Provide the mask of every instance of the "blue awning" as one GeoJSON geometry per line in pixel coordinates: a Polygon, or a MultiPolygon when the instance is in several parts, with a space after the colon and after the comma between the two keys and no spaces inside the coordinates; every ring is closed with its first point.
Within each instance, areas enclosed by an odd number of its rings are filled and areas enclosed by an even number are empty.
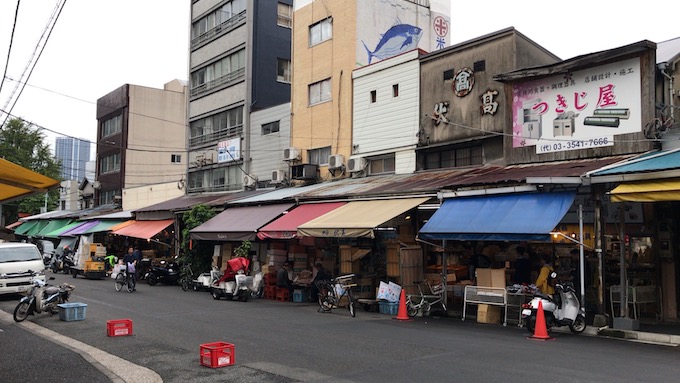
{"type": "MultiPolygon", "coordinates": [[[[600,178],[608,176],[637,174],[665,172],[678,171],[680,168],[680,150],[676,149],[672,150],[664,150],[646,153],[626,161],[604,167],[589,173],[590,178],[600,178]]],[[[677,175],[670,175],[676,178],[677,175]]]]}
{"type": "Polygon", "coordinates": [[[503,241],[550,241],[550,234],[562,219],[574,202],[576,192],[553,192],[551,193],[528,193],[447,199],[428,221],[419,232],[418,237],[422,239],[437,240],[480,240],[503,241]]]}

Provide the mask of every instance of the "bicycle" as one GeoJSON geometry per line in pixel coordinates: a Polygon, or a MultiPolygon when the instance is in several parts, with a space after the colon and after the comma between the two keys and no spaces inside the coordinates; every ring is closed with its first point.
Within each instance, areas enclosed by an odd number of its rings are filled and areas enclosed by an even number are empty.
{"type": "Polygon", "coordinates": [[[415,282],[415,284],[418,288],[419,292],[418,294],[408,294],[406,301],[407,314],[410,318],[416,316],[419,310],[422,310],[423,315],[429,315],[433,305],[437,304],[441,304],[443,311],[447,311],[446,305],[444,301],[444,297],[445,285],[442,283],[432,286],[429,280],[425,281],[431,293],[432,294],[425,295],[421,286],[423,282],[415,282]]]}
{"type": "Polygon", "coordinates": [[[352,294],[352,287],[358,286],[354,281],[354,274],[349,274],[332,279],[328,281],[320,281],[316,282],[319,291],[318,298],[319,307],[318,312],[331,312],[331,310],[340,306],[340,303],[344,296],[348,298],[347,307],[352,317],[356,317],[355,304],[352,294]]]}
{"type": "Polygon", "coordinates": [[[135,290],[136,286],[136,282],[134,277],[134,273],[129,273],[124,267],[117,275],[115,279],[115,287],[116,291],[120,292],[122,290],[123,286],[127,286],[127,290],[130,294],[135,290]]]}
{"type": "MultiPolygon", "coordinates": [[[[193,280],[193,272],[191,268],[191,264],[186,264],[181,267],[179,281],[181,287],[183,291],[187,291],[193,285],[195,287],[193,280]]],[[[196,290],[196,288],[193,289],[196,290]]]]}

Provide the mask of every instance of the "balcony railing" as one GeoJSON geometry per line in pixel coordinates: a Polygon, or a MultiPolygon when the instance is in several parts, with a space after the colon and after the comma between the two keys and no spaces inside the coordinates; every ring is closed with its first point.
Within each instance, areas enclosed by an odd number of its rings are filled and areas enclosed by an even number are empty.
{"type": "Polygon", "coordinates": [[[202,34],[196,37],[191,40],[191,48],[194,48],[198,45],[204,42],[213,38],[219,34],[224,30],[226,30],[236,25],[245,20],[246,16],[246,12],[245,10],[218,25],[202,34]]]}
{"type": "Polygon", "coordinates": [[[231,138],[240,136],[243,131],[243,125],[238,125],[231,127],[214,132],[199,136],[189,138],[189,146],[191,147],[198,146],[205,143],[217,141],[223,139],[231,138]]]}
{"type": "Polygon", "coordinates": [[[190,94],[191,97],[195,97],[205,93],[213,89],[221,86],[235,81],[241,79],[245,77],[245,68],[240,68],[225,75],[213,80],[204,83],[191,89],[190,94]]]}

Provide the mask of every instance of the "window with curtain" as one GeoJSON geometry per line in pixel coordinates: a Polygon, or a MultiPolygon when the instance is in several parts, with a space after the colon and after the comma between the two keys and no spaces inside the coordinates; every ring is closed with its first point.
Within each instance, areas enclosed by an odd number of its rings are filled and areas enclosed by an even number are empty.
{"type": "Polygon", "coordinates": [[[331,101],[331,79],[326,79],[310,85],[309,86],[309,105],[312,105],[324,102],[331,101]]]}
{"type": "Polygon", "coordinates": [[[316,45],[331,38],[332,38],[332,18],[327,18],[314,24],[309,27],[309,45],[312,46],[316,45]]]}

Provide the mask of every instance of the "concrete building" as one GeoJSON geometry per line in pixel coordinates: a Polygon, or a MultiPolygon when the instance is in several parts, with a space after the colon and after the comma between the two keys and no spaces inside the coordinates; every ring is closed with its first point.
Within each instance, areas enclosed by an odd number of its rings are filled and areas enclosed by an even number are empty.
{"type": "MultiPolygon", "coordinates": [[[[450,3],[446,1],[389,0],[377,2],[354,1],[331,2],[316,0],[295,2],[294,21],[293,55],[294,59],[292,99],[292,147],[283,154],[289,165],[288,173],[291,179],[305,180],[324,179],[336,176],[338,168],[348,165],[336,163],[338,159],[351,160],[356,155],[352,145],[353,101],[352,72],[357,68],[370,65],[417,48],[430,52],[449,46],[450,3]],[[334,160],[330,173],[328,168],[331,156],[334,160]]],[[[365,141],[361,144],[365,147],[370,144],[365,141]]]]}
{"type": "Polygon", "coordinates": [[[181,185],[186,176],[187,165],[186,144],[187,139],[186,118],[186,84],[178,79],[165,84],[163,89],[126,84],[97,100],[97,160],[95,197],[95,206],[114,203],[121,203],[124,189],[171,182],[181,185]]]}
{"type": "Polygon", "coordinates": [[[74,180],[81,181],[85,176],[86,171],[85,166],[86,162],[90,161],[90,142],[85,140],[72,137],[57,137],[55,144],[55,158],[61,162],[61,178],[64,180],[74,180]]]}
{"type": "Polygon", "coordinates": [[[290,40],[292,23],[292,0],[268,1],[238,0],[194,0],[191,5],[190,84],[188,110],[189,132],[188,149],[189,147],[187,190],[189,194],[239,190],[245,187],[266,186],[271,176],[270,158],[289,146],[288,128],[291,74],[290,40]],[[267,167],[256,165],[262,161],[267,167]]]}

